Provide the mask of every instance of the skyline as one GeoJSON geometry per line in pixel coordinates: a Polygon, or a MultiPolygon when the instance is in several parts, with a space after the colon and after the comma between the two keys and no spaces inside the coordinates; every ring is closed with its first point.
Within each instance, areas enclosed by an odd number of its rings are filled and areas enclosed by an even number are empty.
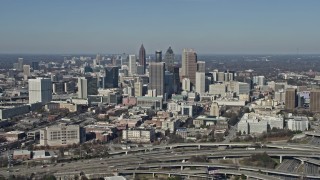
{"type": "Polygon", "coordinates": [[[198,54],[312,54],[320,53],[319,43],[320,39],[318,33],[320,29],[320,24],[315,23],[320,14],[317,10],[320,2],[315,0],[301,1],[297,0],[267,1],[253,1],[249,0],[235,1],[202,0],[198,1],[192,0],[165,0],[158,3],[146,0],[134,1],[125,0],[115,1],[64,1],[60,0],[54,1],[41,1],[37,0],[25,2],[20,0],[15,1],[3,0],[0,7],[0,21],[2,25],[0,32],[0,54],[68,54],[123,53],[138,54],[140,46],[143,42],[146,49],[147,54],[152,54],[158,49],[165,51],[170,45],[176,54],[181,54],[183,48],[194,48],[198,54]]]}

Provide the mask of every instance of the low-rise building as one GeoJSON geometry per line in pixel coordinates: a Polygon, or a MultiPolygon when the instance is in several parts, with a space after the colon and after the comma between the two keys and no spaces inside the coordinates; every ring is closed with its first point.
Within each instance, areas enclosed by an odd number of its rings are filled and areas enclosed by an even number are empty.
{"type": "Polygon", "coordinates": [[[40,145],[45,146],[63,146],[75,144],[78,144],[84,141],[85,141],[85,132],[83,128],[82,128],[78,125],[69,125],[62,123],[61,124],[44,128],[40,130],[40,145]]]}
{"type": "Polygon", "coordinates": [[[25,132],[21,131],[9,131],[11,132],[6,132],[4,135],[7,141],[11,142],[20,140],[26,137],[26,136],[25,132]]]}
{"type": "Polygon", "coordinates": [[[27,160],[31,159],[31,151],[27,150],[14,150],[13,153],[13,159],[16,160],[27,160]]]}
{"type": "Polygon", "coordinates": [[[305,131],[309,129],[309,121],[307,117],[295,116],[296,117],[292,117],[287,121],[288,127],[288,129],[294,131],[305,131]]]}
{"type": "Polygon", "coordinates": [[[151,129],[133,129],[123,130],[122,133],[122,138],[125,142],[127,140],[132,142],[139,143],[149,143],[154,141],[155,137],[155,132],[153,128],[149,128],[151,129]]]}

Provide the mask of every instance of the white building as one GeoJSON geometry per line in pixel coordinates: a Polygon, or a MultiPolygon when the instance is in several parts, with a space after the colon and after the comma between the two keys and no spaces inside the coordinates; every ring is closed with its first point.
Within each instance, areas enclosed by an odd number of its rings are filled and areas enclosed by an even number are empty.
{"type": "Polygon", "coordinates": [[[211,104],[210,111],[210,115],[213,116],[219,117],[220,115],[220,109],[218,103],[214,102],[211,104]]]}
{"type": "Polygon", "coordinates": [[[195,91],[200,94],[206,93],[205,92],[205,72],[196,72],[196,82],[195,91]]]}
{"type": "Polygon", "coordinates": [[[47,78],[39,78],[35,79],[30,79],[28,80],[29,86],[29,102],[30,104],[37,103],[39,102],[44,104],[51,101],[52,99],[52,84],[51,79],[47,78]]]}
{"type": "Polygon", "coordinates": [[[226,84],[222,83],[218,83],[220,84],[213,84],[209,85],[209,94],[216,95],[225,95],[225,94],[227,91],[226,84]]]}
{"type": "Polygon", "coordinates": [[[87,86],[88,82],[87,84],[87,79],[83,77],[79,77],[78,80],[78,98],[83,99],[87,99],[88,95],[87,88],[88,90],[87,86]]]}
{"type": "Polygon", "coordinates": [[[154,129],[129,129],[127,130],[123,130],[122,134],[122,138],[123,140],[127,140],[132,142],[141,143],[148,143],[153,142],[155,137],[155,133],[154,129]]]}
{"type": "Polygon", "coordinates": [[[81,129],[79,125],[67,125],[63,123],[61,123],[61,124],[45,128],[40,130],[40,145],[45,146],[63,146],[67,145],[78,144],[85,140],[85,132],[81,129]]]}
{"type": "Polygon", "coordinates": [[[189,78],[183,78],[182,81],[182,90],[185,91],[190,92],[191,90],[191,82],[189,78]]]}
{"type": "Polygon", "coordinates": [[[136,55],[129,55],[129,71],[131,75],[133,75],[137,74],[137,68],[136,59],[136,55]]]}
{"type": "Polygon", "coordinates": [[[309,122],[307,117],[293,117],[293,118],[288,120],[287,122],[288,126],[288,129],[294,131],[305,131],[309,129],[309,122]]]}
{"type": "Polygon", "coordinates": [[[249,94],[250,92],[250,85],[247,83],[240,82],[236,82],[234,87],[234,91],[237,95],[242,94],[249,94]]]}

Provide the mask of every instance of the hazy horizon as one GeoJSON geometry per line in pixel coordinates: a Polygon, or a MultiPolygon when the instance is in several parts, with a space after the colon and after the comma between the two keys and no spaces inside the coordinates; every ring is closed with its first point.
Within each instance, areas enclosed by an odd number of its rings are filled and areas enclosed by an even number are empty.
{"type": "Polygon", "coordinates": [[[92,54],[109,52],[116,54],[122,53],[137,54],[141,44],[143,43],[148,54],[152,54],[156,50],[161,49],[164,53],[170,45],[176,54],[180,54],[183,48],[194,48],[198,54],[320,54],[320,38],[319,34],[320,26],[318,22],[320,1],[314,0],[284,0],[254,1],[250,0],[232,1],[206,0],[165,0],[157,2],[148,0],[141,0],[133,1],[129,0],[107,1],[64,0],[46,1],[38,0],[28,1],[18,0],[14,1],[8,0],[2,0],[0,8],[0,20],[2,24],[0,30],[0,54],[92,54]]]}

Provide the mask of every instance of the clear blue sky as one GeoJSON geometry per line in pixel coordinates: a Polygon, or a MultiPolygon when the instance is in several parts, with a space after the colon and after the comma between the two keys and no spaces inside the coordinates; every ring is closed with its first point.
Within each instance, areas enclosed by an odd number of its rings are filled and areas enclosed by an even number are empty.
{"type": "Polygon", "coordinates": [[[320,53],[320,0],[0,0],[0,53],[120,53],[124,52],[131,53],[136,53],[143,42],[148,53],[152,53],[158,49],[165,51],[171,45],[178,55],[183,48],[194,48],[198,53],[207,54],[236,53],[296,53],[298,48],[300,53],[320,53]]]}

